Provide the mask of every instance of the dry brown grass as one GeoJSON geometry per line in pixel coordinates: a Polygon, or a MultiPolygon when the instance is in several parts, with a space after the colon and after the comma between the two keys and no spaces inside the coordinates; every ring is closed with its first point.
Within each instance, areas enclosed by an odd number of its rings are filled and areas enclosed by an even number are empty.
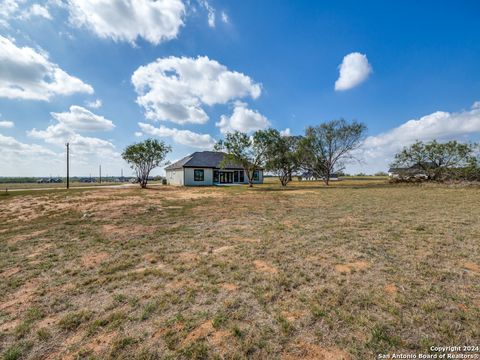
{"type": "Polygon", "coordinates": [[[379,180],[369,181],[353,179],[334,184],[330,189],[317,182],[292,183],[286,191],[273,184],[255,187],[189,188],[160,187],[144,191],[137,189],[110,189],[20,194],[0,197],[0,354],[11,359],[120,358],[337,359],[369,359],[381,352],[427,352],[430,345],[473,345],[480,337],[480,249],[480,193],[478,189],[445,186],[389,185],[379,180]]]}

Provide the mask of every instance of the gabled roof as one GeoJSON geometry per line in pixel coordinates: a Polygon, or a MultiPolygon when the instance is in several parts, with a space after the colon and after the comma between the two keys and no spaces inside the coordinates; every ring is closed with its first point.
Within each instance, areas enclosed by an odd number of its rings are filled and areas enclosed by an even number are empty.
{"type": "MultiPolygon", "coordinates": [[[[193,153],[174,163],[166,167],[165,170],[181,169],[185,167],[193,167],[216,168],[220,168],[224,157],[226,154],[222,152],[208,151],[202,151],[193,153]]],[[[226,164],[224,168],[237,169],[242,169],[241,165],[237,164],[226,164]]]]}

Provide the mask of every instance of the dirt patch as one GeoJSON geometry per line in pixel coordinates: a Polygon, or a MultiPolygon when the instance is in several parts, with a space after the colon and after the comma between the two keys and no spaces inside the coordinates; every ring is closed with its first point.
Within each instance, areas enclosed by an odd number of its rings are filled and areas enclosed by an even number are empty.
{"type": "Polygon", "coordinates": [[[8,300],[0,302],[0,311],[13,311],[13,307],[18,312],[26,309],[32,300],[36,287],[31,281],[23,286],[13,294],[6,299],[8,300]]]}
{"type": "Polygon", "coordinates": [[[177,255],[179,260],[185,263],[195,262],[199,260],[200,258],[200,256],[198,254],[190,252],[182,252],[177,255]]]}
{"type": "Polygon", "coordinates": [[[37,237],[47,232],[47,230],[38,230],[40,231],[35,231],[31,233],[27,234],[23,234],[17,235],[10,239],[8,241],[9,244],[14,244],[37,237]]]}
{"type": "Polygon", "coordinates": [[[0,325],[0,334],[4,332],[10,332],[16,328],[20,323],[20,319],[14,319],[16,320],[8,321],[0,325]]]}
{"type": "Polygon", "coordinates": [[[96,253],[92,253],[84,255],[81,260],[83,265],[88,268],[94,268],[105,261],[109,256],[109,254],[105,252],[98,252],[96,253]]]}
{"type": "Polygon", "coordinates": [[[480,273],[480,265],[477,264],[472,262],[464,262],[463,264],[463,268],[470,271],[478,273],[480,273]]]}
{"type": "Polygon", "coordinates": [[[16,274],[21,270],[20,267],[15,267],[8,269],[1,273],[0,276],[7,278],[16,274]]]}
{"type": "Polygon", "coordinates": [[[85,345],[84,349],[87,349],[92,351],[96,353],[99,353],[107,349],[110,345],[117,334],[116,332],[111,332],[113,333],[104,333],[97,336],[90,342],[85,345]]]}
{"type": "Polygon", "coordinates": [[[246,237],[236,236],[232,237],[231,239],[234,241],[250,243],[257,243],[261,241],[258,239],[246,237]]]}
{"type": "Polygon", "coordinates": [[[392,295],[396,295],[397,293],[397,288],[395,284],[387,284],[384,288],[384,290],[387,294],[392,295]]]}
{"type": "Polygon", "coordinates": [[[44,243],[40,245],[35,247],[36,249],[36,250],[25,256],[27,257],[25,258],[32,259],[41,255],[47,250],[52,247],[52,244],[48,243],[44,243]]]}
{"type": "Polygon", "coordinates": [[[166,284],[166,288],[175,290],[180,289],[187,288],[192,286],[195,284],[191,281],[187,280],[174,280],[176,281],[172,281],[166,284]]]}
{"type": "Polygon", "coordinates": [[[358,271],[365,270],[370,267],[370,263],[365,261],[356,261],[358,262],[354,262],[345,264],[338,264],[334,266],[335,271],[339,273],[346,274],[350,273],[353,271],[358,271]]]}
{"type": "Polygon", "coordinates": [[[37,327],[40,328],[48,327],[52,325],[54,325],[59,321],[59,317],[57,316],[51,316],[40,320],[40,321],[37,322],[37,327]]]}
{"type": "Polygon", "coordinates": [[[220,254],[228,251],[234,248],[233,246],[224,246],[217,248],[212,251],[215,254],[220,254]]]}
{"type": "Polygon", "coordinates": [[[278,270],[274,267],[270,265],[264,261],[260,260],[254,260],[253,263],[256,269],[257,270],[266,273],[273,274],[277,274],[278,272],[278,270]]]}
{"type": "Polygon", "coordinates": [[[238,290],[238,286],[234,284],[228,283],[223,283],[225,284],[221,284],[221,287],[226,290],[230,291],[234,291],[238,290]]]}
{"type": "Polygon", "coordinates": [[[119,226],[111,224],[106,224],[102,226],[102,234],[106,237],[110,239],[124,239],[133,237],[153,234],[156,230],[156,226],[149,226],[134,224],[136,225],[123,226],[119,226]]]}
{"type": "Polygon", "coordinates": [[[300,311],[282,311],[281,314],[281,316],[290,322],[294,322],[299,319],[305,315],[305,313],[300,311]]]}
{"type": "Polygon", "coordinates": [[[300,343],[296,345],[296,351],[286,354],[285,353],[282,357],[283,360],[350,360],[351,358],[349,354],[344,351],[334,347],[330,348],[325,348],[321,346],[313,344],[300,343]]]}
{"type": "Polygon", "coordinates": [[[148,266],[137,268],[132,271],[134,273],[142,273],[151,270],[165,270],[167,265],[160,263],[150,266],[148,266]]]}
{"type": "Polygon", "coordinates": [[[187,345],[199,339],[204,338],[210,334],[214,331],[213,323],[210,320],[205,322],[199,326],[189,333],[183,342],[183,345],[187,345]]]}

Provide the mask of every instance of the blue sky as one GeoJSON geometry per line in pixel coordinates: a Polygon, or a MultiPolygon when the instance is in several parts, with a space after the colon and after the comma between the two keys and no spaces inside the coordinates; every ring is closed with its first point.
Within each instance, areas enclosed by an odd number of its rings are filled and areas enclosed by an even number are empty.
{"type": "Polygon", "coordinates": [[[357,153],[360,163],[347,164],[347,170],[354,172],[385,171],[395,152],[416,140],[441,139],[477,140],[480,131],[480,29],[478,25],[479,1],[365,1],[266,1],[175,0],[155,2],[148,0],[104,0],[100,6],[93,0],[70,0],[24,1],[0,0],[0,153],[2,160],[0,176],[43,176],[64,174],[64,142],[72,143],[72,174],[77,175],[95,174],[101,162],[105,174],[118,175],[122,167],[128,175],[128,166],[121,161],[120,153],[125,146],[148,137],[158,137],[174,147],[168,159],[175,160],[194,151],[207,149],[226,132],[235,129],[249,132],[270,126],[294,134],[302,134],[305,127],[341,117],[364,122],[368,127],[368,136],[357,153]]]}

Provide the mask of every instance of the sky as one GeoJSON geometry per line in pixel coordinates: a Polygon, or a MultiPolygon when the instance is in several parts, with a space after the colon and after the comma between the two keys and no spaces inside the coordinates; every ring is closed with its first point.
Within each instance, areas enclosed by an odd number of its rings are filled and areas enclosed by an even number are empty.
{"type": "MultiPolygon", "coordinates": [[[[121,158],[121,152],[127,145],[152,137],[167,142],[173,149],[166,160],[174,161],[195,151],[208,150],[230,130],[249,132],[272,127],[287,135],[302,135],[307,127],[338,118],[362,121],[369,129],[356,154],[357,160],[345,165],[348,173],[387,171],[396,152],[417,140],[441,140],[478,141],[480,132],[480,1],[319,1],[251,0],[233,1],[211,0],[0,0],[0,176],[65,176],[65,143],[69,141],[71,152],[71,174],[81,176],[96,175],[100,164],[104,175],[119,176],[122,170],[126,176],[133,172],[121,158]]],[[[162,174],[164,169],[158,168],[152,174],[162,174]]]]}

